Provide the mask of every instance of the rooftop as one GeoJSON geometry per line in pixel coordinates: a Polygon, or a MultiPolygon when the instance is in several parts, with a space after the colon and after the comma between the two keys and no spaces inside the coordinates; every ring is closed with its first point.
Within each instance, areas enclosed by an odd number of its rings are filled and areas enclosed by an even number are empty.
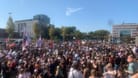
{"type": "Polygon", "coordinates": [[[28,21],[32,21],[34,19],[27,19],[23,20],[19,20],[14,22],[21,22],[28,21]]]}
{"type": "Polygon", "coordinates": [[[122,23],[122,25],[138,25],[138,23],[122,23]]]}
{"type": "Polygon", "coordinates": [[[5,32],[5,29],[4,28],[0,28],[0,32],[5,32]]]}
{"type": "Polygon", "coordinates": [[[118,26],[120,27],[121,26],[138,26],[138,23],[124,23],[120,24],[114,24],[113,27],[116,26],[114,27],[118,26]]]}

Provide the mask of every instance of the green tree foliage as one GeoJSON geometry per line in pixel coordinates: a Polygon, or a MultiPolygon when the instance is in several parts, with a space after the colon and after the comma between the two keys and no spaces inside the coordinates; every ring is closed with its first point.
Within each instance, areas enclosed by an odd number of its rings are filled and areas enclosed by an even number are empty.
{"type": "Polygon", "coordinates": [[[41,26],[41,35],[43,38],[50,39],[49,34],[50,25],[48,24],[41,24],[40,28],[41,26]]]}
{"type": "Polygon", "coordinates": [[[88,33],[84,32],[82,34],[82,39],[88,40],[89,38],[90,40],[88,33]]]}
{"type": "Polygon", "coordinates": [[[37,37],[41,34],[42,37],[47,39],[58,40],[73,40],[74,38],[77,39],[88,39],[103,40],[107,40],[110,33],[108,32],[110,31],[104,30],[98,30],[94,32],[85,33],[78,30],[77,30],[75,26],[64,26],[60,28],[55,28],[55,26],[51,24],[45,25],[44,24],[42,25],[43,24],[34,23],[34,28],[33,26],[34,33],[35,33],[37,37]]]}
{"type": "Polygon", "coordinates": [[[13,22],[12,16],[11,18],[10,16],[7,22],[6,31],[9,35],[9,37],[13,37],[15,26],[13,22]]]}
{"type": "Polygon", "coordinates": [[[55,28],[55,35],[54,39],[57,40],[62,40],[62,36],[61,33],[62,33],[60,28],[55,28]]]}
{"type": "Polygon", "coordinates": [[[65,40],[67,32],[67,29],[64,27],[62,27],[61,30],[62,33],[61,33],[63,40],[65,40]]]}
{"type": "Polygon", "coordinates": [[[33,27],[33,31],[36,39],[37,38],[38,38],[41,32],[41,30],[38,23],[36,22],[34,22],[33,27]]]}
{"type": "Polygon", "coordinates": [[[47,15],[39,14],[37,16],[36,14],[33,18],[33,20],[37,20],[39,26],[41,31],[40,30],[41,37],[46,39],[50,39],[49,34],[49,29],[51,25],[50,23],[50,19],[47,15]]]}
{"type": "Polygon", "coordinates": [[[107,40],[110,33],[109,31],[105,30],[98,30],[94,32],[94,35],[96,39],[103,40],[107,40]]]}
{"type": "Polygon", "coordinates": [[[75,35],[74,32],[75,34],[76,29],[77,28],[73,26],[71,27],[63,27],[61,28],[63,40],[72,40],[75,35]]]}
{"type": "Polygon", "coordinates": [[[50,26],[49,31],[49,35],[51,40],[52,39],[53,41],[55,34],[55,30],[54,26],[50,26]]]}
{"type": "Polygon", "coordinates": [[[76,30],[74,34],[77,40],[78,39],[82,39],[83,37],[82,31],[81,33],[79,30],[76,30]]]}
{"type": "Polygon", "coordinates": [[[94,32],[92,32],[92,31],[88,33],[89,40],[90,39],[95,39],[94,32]]]}

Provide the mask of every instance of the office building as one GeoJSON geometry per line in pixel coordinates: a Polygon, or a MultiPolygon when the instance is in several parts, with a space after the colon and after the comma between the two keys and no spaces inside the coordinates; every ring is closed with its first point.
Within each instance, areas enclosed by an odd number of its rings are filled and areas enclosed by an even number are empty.
{"type": "Polygon", "coordinates": [[[135,38],[138,33],[138,24],[134,23],[122,23],[124,24],[117,25],[113,25],[112,30],[112,34],[113,38],[118,38],[126,36],[128,36],[132,38],[135,38]]]}
{"type": "Polygon", "coordinates": [[[33,28],[33,24],[34,22],[38,22],[39,24],[43,24],[39,26],[43,26],[47,24],[50,24],[50,18],[48,16],[44,15],[40,14],[42,15],[36,15],[32,18],[34,19],[30,19],[20,20],[15,21],[15,32],[18,32],[22,38],[24,34],[31,35],[29,36],[34,37],[33,28]]]}

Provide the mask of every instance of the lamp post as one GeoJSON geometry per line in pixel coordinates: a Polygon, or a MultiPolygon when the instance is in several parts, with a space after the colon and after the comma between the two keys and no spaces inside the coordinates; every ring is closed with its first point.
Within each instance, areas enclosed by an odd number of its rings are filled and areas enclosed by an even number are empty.
{"type": "MultiPolygon", "coordinates": [[[[12,13],[11,12],[8,13],[9,15],[10,18],[12,13]]],[[[8,37],[8,41],[9,39],[11,35],[9,35],[8,37]]]]}
{"type": "Polygon", "coordinates": [[[108,22],[108,24],[110,28],[109,41],[110,42],[113,40],[112,33],[113,35],[112,30],[113,20],[111,18],[108,22]]]}

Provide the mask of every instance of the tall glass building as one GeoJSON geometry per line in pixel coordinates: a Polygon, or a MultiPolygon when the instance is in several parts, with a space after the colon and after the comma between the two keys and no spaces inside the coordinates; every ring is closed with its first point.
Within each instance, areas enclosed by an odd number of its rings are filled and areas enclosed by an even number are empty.
{"type": "Polygon", "coordinates": [[[39,23],[44,24],[50,24],[50,19],[47,15],[39,14],[40,15],[35,15],[33,18],[33,20],[37,20],[39,23]]]}

